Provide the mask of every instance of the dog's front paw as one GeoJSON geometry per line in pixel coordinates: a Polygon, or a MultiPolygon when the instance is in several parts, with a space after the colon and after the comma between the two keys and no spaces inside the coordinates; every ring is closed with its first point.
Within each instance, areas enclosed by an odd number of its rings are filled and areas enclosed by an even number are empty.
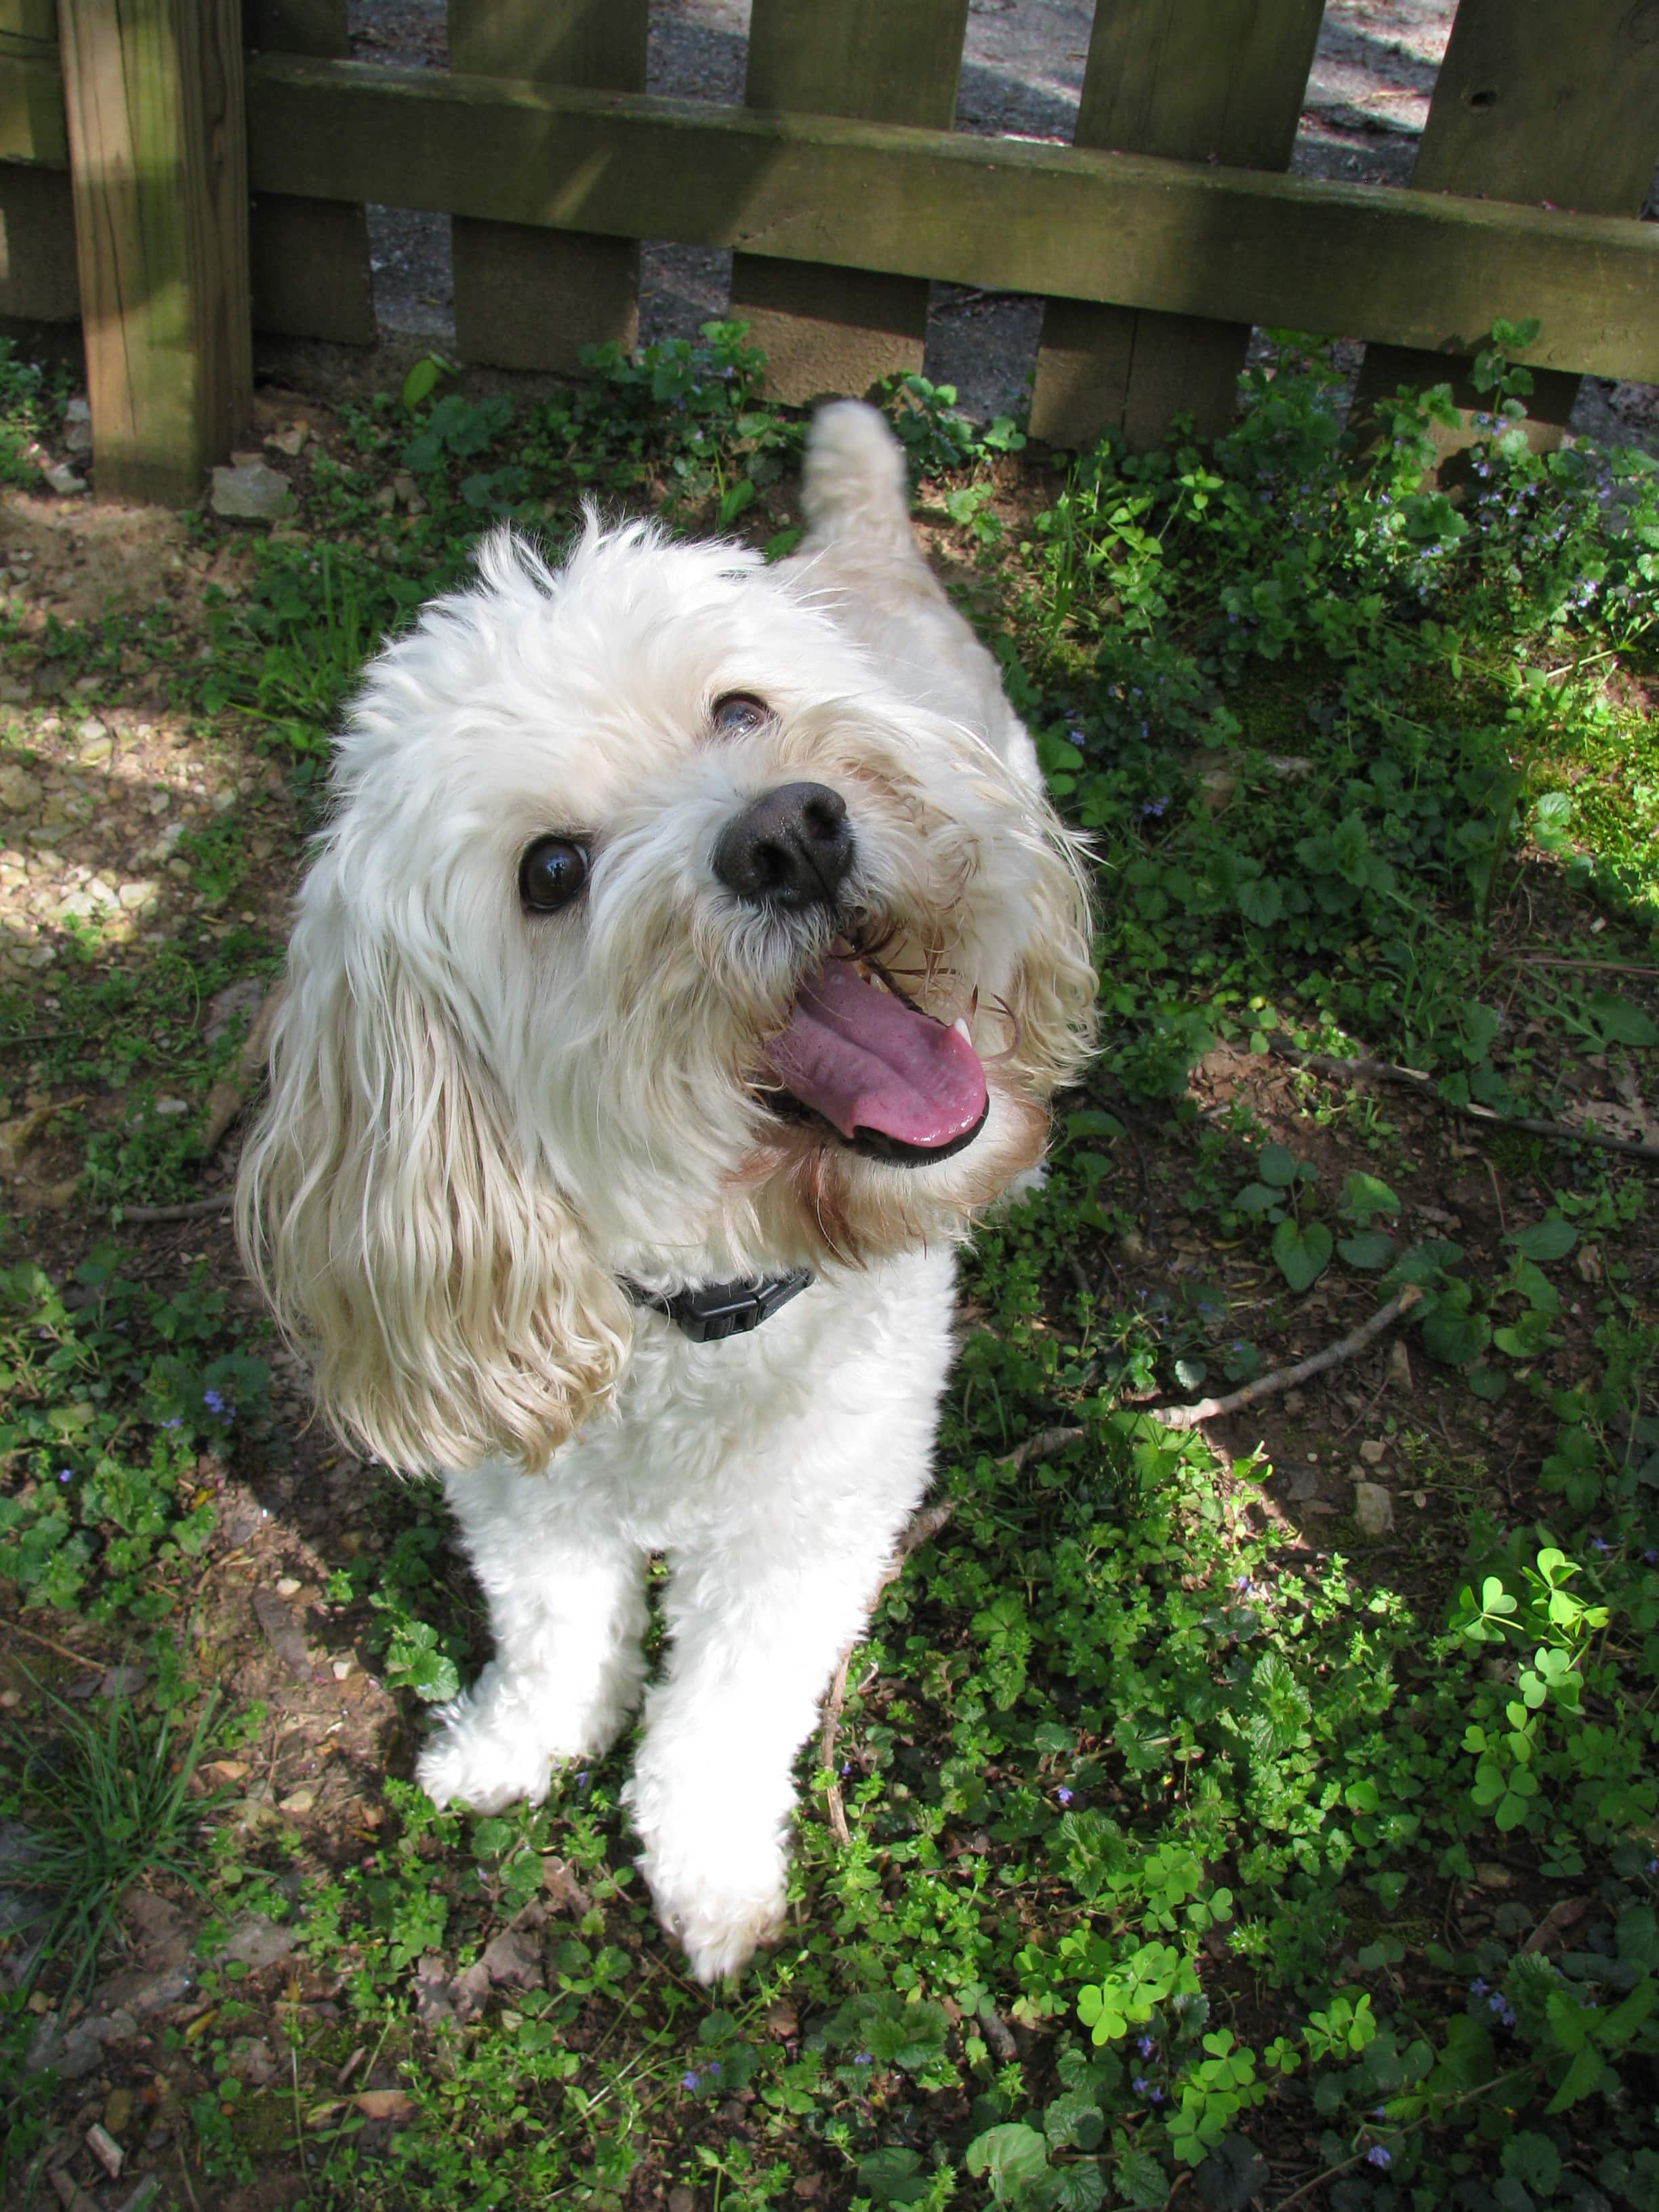
{"type": "Polygon", "coordinates": [[[707,1985],[740,1971],[759,1948],[776,1939],[783,1926],[786,1907],[785,1861],[779,1851],[766,1869],[752,1869],[750,1881],[741,1887],[732,1885],[733,1869],[723,1867],[719,1876],[697,1879],[682,1874],[677,1881],[668,1881],[648,1853],[641,1861],[662,1926],[682,1945],[696,1980],[707,1985]]]}
{"type": "Polygon", "coordinates": [[[476,1812],[495,1813],[514,1802],[539,1803],[547,1795],[552,1765],[568,1748],[550,1739],[544,1702],[526,1692],[526,1686],[507,1681],[494,1665],[486,1668],[471,1690],[437,1711],[438,1727],[418,1757],[416,1773],[422,1788],[440,1808],[459,1799],[476,1812]]]}

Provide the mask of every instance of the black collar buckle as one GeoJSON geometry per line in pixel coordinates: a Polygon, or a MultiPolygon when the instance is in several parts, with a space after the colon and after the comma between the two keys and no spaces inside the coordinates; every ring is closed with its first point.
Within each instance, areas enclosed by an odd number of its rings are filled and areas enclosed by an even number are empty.
{"type": "Polygon", "coordinates": [[[813,1279],[811,1270],[799,1269],[784,1277],[694,1287],[667,1295],[650,1292],[631,1281],[623,1284],[632,1300],[668,1316],[693,1343],[716,1342],[751,1333],[811,1285],[813,1279]]]}

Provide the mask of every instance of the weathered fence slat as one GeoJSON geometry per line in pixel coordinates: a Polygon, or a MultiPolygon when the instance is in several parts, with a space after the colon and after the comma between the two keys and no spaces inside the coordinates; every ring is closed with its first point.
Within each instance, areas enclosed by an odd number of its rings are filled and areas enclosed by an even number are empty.
{"type": "MultiPolygon", "coordinates": [[[[516,369],[575,370],[582,346],[613,339],[630,349],[638,336],[638,241],[570,232],[555,237],[530,226],[489,223],[456,216],[452,225],[456,345],[463,360],[516,369]]],[[[465,71],[594,89],[640,92],[646,82],[647,0],[448,0],[452,67],[465,71]]]]}
{"type": "MultiPolygon", "coordinates": [[[[1075,143],[1248,168],[1283,171],[1291,157],[1324,0],[1097,0],[1075,143]]],[[[1110,425],[1121,425],[1133,448],[1160,442],[1171,416],[1190,414],[1200,435],[1219,434],[1232,419],[1250,327],[1194,315],[1174,316],[1058,301],[1046,307],[1030,413],[1033,434],[1060,445],[1088,442],[1110,425]]]]}
{"type": "MultiPolygon", "coordinates": [[[[261,195],[250,206],[249,243],[253,327],[269,333],[360,345],[374,344],[377,335],[365,210],[310,197],[261,195]]],[[[349,53],[346,0],[243,0],[243,36],[249,50],[343,58],[349,53]]]]}
{"type": "MultiPolygon", "coordinates": [[[[72,202],[68,176],[0,163],[0,320],[72,322],[78,318],[72,202]]],[[[19,58],[32,58],[58,71],[58,63],[55,0],[0,0],[0,46],[19,58]]]]}
{"type": "MultiPolygon", "coordinates": [[[[1461,0],[1410,183],[1413,190],[1462,194],[1612,216],[1638,215],[1659,155],[1659,0],[1461,0]]],[[[1471,383],[1464,349],[1486,333],[1471,327],[1448,339],[1449,356],[1376,343],[1368,349],[1353,403],[1356,421],[1369,416],[1375,399],[1402,386],[1449,381],[1466,417],[1486,404],[1471,383]]],[[[1558,444],[1577,395],[1577,374],[1534,371],[1534,389],[1527,404],[1533,441],[1541,448],[1558,444]]],[[[1443,453],[1454,450],[1474,434],[1468,421],[1461,432],[1436,432],[1443,453]]]]}
{"type": "Polygon", "coordinates": [[[208,465],[227,457],[246,418],[252,388],[243,61],[239,0],[60,0],[63,70],[94,447],[99,495],[179,506],[200,495],[208,465]]]}
{"type": "Polygon", "coordinates": [[[270,58],[249,65],[249,160],[255,185],[629,237],[650,237],[966,283],[1430,346],[1502,316],[1540,315],[1545,329],[1528,358],[1546,365],[1659,382],[1659,226],[1430,194],[817,117],[787,117],[648,95],[606,95],[426,71],[270,58]]]}
{"type": "MultiPolygon", "coordinates": [[[[815,113],[949,131],[954,118],[969,0],[753,0],[745,97],[750,106],[764,111],[815,113]]],[[[879,378],[921,368],[928,305],[927,283],[876,271],[811,266],[740,254],[734,259],[730,313],[750,325],[753,340],[768,356],[768,387],[778,398],[799,404],[830,392],[861,392],[879,378]]]]}

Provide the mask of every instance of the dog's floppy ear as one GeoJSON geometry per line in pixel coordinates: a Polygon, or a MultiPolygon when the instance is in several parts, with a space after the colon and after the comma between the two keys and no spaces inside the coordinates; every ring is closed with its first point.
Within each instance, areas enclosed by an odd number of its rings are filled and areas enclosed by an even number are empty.
{"type": "Polygon", "coordinates": [[[410,1471],[460,1469],[496,1453],[538,1468],[612,1383],[631,1339],[630,1308],[616,1282],[598,1266],[572,1210],[516,1146],[495,1087],[437,1002],[395,950],[355,943],[341,914],[311,911],[295,932],[286,997],[273,1028],[270,1094],[240,1164],[237,1215],[244,1258],[287,1334],[313,1359],[321,1405],[341,1433],[394,1467],[410,1471]]]}
{"type": "Polygon", "coordinates": [[[1030,923],[1024,951],[1015,971],[1011,995],[1015,1031],[1012,1063],[1032,1096],[1045,1099],[1056,1089],[1076,1079],[1094,1049],[1099,981],[1092,958],[1092,909],[1084,863],[1088,848],[1060,824],[1045,802],[1038,801],[1025,844],[1033,866],[1025,896],[1030,923]]]}

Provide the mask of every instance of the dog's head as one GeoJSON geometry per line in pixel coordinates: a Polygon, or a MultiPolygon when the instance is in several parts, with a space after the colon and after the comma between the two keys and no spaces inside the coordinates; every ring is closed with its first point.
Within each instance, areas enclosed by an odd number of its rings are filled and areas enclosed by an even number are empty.
{"type": "Polygon", "coordinates": [[[266,1109],[246,1152],[239,1206],[244,1249],[284,1324],[313,1356],[324,1403],[342,1428],[396,1465],[462,1466],[495,1451],[537,1465],[615,1381],[635,1326],[624,1278],[656,1288],[862,1261],[955,1235],[1042,1152],[1047,1097],[1085,1050],[1094,988],[1077,859],[1042,798],[976,736],[902,699],[814,602],[811,588],[727,546],[671,544],[645,526],[605,532],[592,523],[557,574],[505,534],[485,547],[478,588],[440,600],[373,665],[339,746],[333,817],[301,889],[266,1109]]]}

